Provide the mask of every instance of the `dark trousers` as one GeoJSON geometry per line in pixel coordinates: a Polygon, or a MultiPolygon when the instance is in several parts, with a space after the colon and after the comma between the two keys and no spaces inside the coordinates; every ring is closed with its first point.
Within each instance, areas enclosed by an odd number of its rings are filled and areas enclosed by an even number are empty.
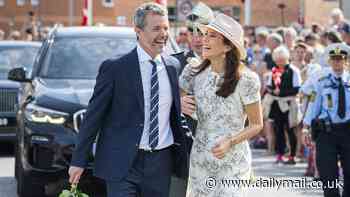
{"type": "Polygon", "coordinates": [[[336,183],[339,182],[339,176],[338,161],[341,160],[341,165],[343,169],[344,178],[343,197],[350,197],[350,142],[350,128],[345,128],[336,130],[334,128],[331,133],[321,132],[318,136],[316,140],[316,161],[317,167],[319,171],[321,180],[323,182],[324,190],[324,197],[340,197],[339,187],[338,189],[336,183]]]}
{"type": "Polygon", "coordinates": [[[172,171],[172,152],[170,148],[157,152],[151,152],[139,151],[133,163],[128,175],[122,180],[117,182],[111,181],[106,181],[107,191],[107,196],[110,197],[168,197],[169,193],[170,183],[172,171]]]}
{"type": "Polygon", "coordinates": [[[283,155],[285,152],[286,148],[286,144],[285,131],[287,131],[290,147],[291,148],[290,152],[293,157],[296,155],[297,141],[297,137],[294,128],[289,128],[289,123],[288,116],[289,112],[288,111],[284,113],[280,110],[278,103],[276,101],[272,103],[271,109],[270,118],[274,120],[273,124],[275,136],[276,149],[276,153],[279,154],[283,155]]]}

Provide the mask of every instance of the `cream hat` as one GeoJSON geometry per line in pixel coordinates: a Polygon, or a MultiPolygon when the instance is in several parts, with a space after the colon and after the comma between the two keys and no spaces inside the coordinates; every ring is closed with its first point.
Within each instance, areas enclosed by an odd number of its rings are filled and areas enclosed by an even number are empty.
{"type": "Polygon", "coordinates": [[[221,34],[232,42],[235,47],[237,47],[238,51],[240,52],[241,58],[241,59],[245,59],[246,57],[246,50],[244,46],[244,32],[242,26],[236,21],[233,18],[221,13],[219,13],[214,17],[212,21],[210,21],[208,25],[200,25],[201,28],[200,28],[203,33],[207,27],[216,31],[221,34]]]}

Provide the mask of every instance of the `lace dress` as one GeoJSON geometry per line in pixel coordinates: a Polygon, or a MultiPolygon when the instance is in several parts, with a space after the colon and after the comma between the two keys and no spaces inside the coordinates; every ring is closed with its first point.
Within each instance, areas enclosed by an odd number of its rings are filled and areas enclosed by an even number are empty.
{"type": "Polygon", "coordinates": [[[191,68],[189,65],[184,68],[179,80],[180,88],[187,92],[193,93],[195,98],[197,107],[196,114],[198,120],[198,124],[190,158],[190,169],[188,186],[187,191],[187,197],[239,197],[243,195],[245,189],[238,187],[228,187],[222,184],[220,180],[236,180],[249,179],[251,175],[251,153],[248,142],[249,141],[245,141],[232,147],[232,149],[227,153],[223,159],[218,159],[213,156],[211,149],[217,141],[224,137],[236,134],[243,130],[246,117],[247,117],[243,106],[260,101],[260,82],[258,76],[247,68],[243,68],[241,72],[241,78],[237,85],[235,92],[226,98],[219,97],[215,93],[219,86],[223,80],[223,76],[212,71],[210,66],[198,75],[194,77],[191,73],[191,68]]]}

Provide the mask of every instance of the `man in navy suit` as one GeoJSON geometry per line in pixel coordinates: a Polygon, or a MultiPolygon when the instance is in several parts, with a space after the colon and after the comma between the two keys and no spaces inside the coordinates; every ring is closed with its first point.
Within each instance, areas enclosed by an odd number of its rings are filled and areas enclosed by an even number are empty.
{"type": "Polygon", "coordinates": [[[138,40],[138,46],[125,56],[118,59],[107,60],[101,65],[92,97],[89,104],[85,117],[78,136],[69,171],[70,182],[77,184],[87,164],[87,158],[97,134],[98,138],[95,160],[94,174],[106,181],[108,197],[168,197],[171,176],[174,172],[178,177],[187,177],[188,161],[187,148],[185,144],[185,135],[180,126],[180,100],[176,67],[180,65],[175,58],[165,55],[161,55],[168,39],[168,31],[169,25],[166,9],[160,5],[153,3],[145,3],[138,8],[134,17],[135,29],[138,40]]]}

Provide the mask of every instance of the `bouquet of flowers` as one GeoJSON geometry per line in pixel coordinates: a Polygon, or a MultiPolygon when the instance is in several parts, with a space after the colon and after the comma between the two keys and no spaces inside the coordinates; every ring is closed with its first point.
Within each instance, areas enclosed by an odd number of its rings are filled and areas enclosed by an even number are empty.
{"type": "Polygon", "coordinates": [[[90,197],[86,194],[81,192],[78,188],[76,184],[72,184],[71,187],[71,189],[69,190],[64,190],[60,193],[59,197],[90,197]]]}

